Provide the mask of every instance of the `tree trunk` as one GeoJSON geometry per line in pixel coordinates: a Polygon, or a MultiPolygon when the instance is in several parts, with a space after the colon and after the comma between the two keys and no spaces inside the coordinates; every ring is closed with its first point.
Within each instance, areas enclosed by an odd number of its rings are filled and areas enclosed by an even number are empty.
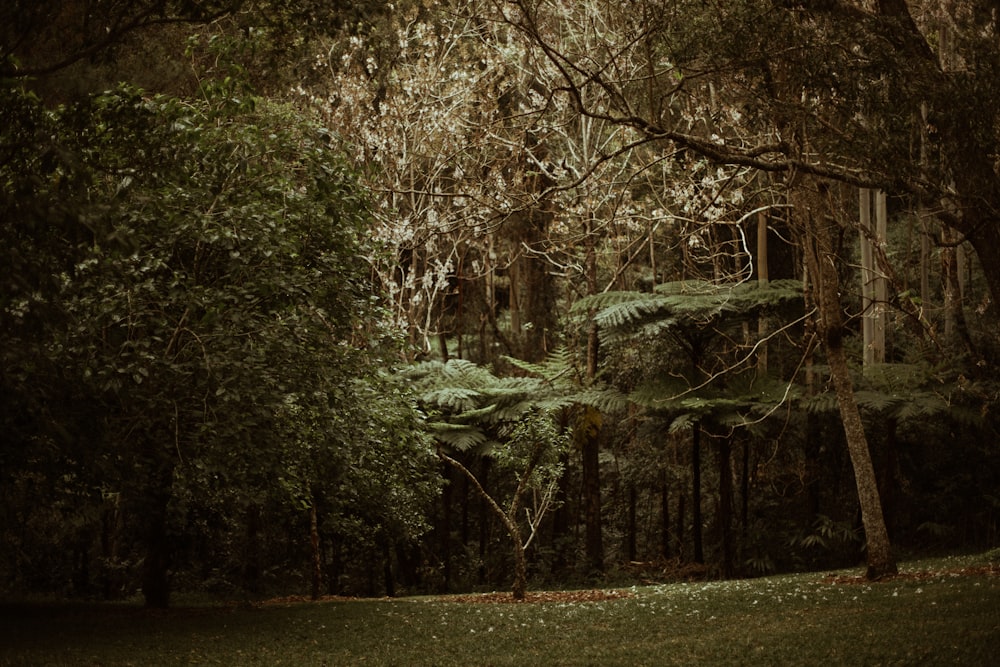
{"type": "Polygon", "coordinates": [[[103,595],[104,600],[120,599],[123,591],[123,582],[121,574],[120,543],[123,526],[123,518],[121,510],[121,495],[117,493],[107,494],[102,515],[101,551],[102,555],[102,566],[101,575],[103,595]]]}
{"type": "Polygon", "coordinates": [[[684,533],[685,501],[685,496],[683,492],[678,496],[678,506],[676,516],[676,523],[675,534],[677,537],[677,548],[676,550],[679,560],[684,561],[684,533]]]}
{"type": "Polygon", "coordinates": [[[524,545],[519,531],[513,522],[508,519],[503,522],[507,528],[510,537],[513,543],[514,569],[514,576],[512,586],[512,597],[516,600],[523,600],[526,598],[527,584],[527,562],[524,545]]]}
{"type": "MultiPolygon", "coordinates": [[[[757,216],[757,277],[759,286],[766,286],[769,282],[768,243],[767,235],[768,231],[767,222],[767,215],[765,211],[760,211],[757,216]]],[[[758,319],[758,339],[760,343],[757,354],[757,373],[760,378],[766,376],[768,364],[768,346],[765,340],[768,333],[768,321],[765,315],[761,314],[758,319]]]]}
{"type": "MultiPolygon", "coordinates": [[[[485,583],[487,579],[487,572],[486,565],[488,553],[490,526],[490,514],[488,506],[485,500],[480,496],[479,513],[480,517],[479,526],[479,546],[478,550],[480,566],[478,572],[480,583],[485,583]]],[[[488,489],[489,485],[490,463],[490,459],[482,456],[481,463],[480,476],[481,484],[484,489],[488,489]]]]}
{"type": "Polygon", "coordinates": [[[702,515],[701,500],[701,427],[700,422],[695,422],[692,431],[691,463],[692,467],[692,530],[694,554],[694,562],[704,564],[702,515]]]}
{"type": "Polygon", "coordinates": [[[867,578],[874,579],[894,574],[897,570],[882,510],[875,473],[860,413],[855,397],[846,354],[842,340],[843,326],[838,274],[835,263],[837,259],[832,252],[831,223],[823,215],[824,209],[802,211],[806,218],[808,234],[805,240],[805,248],[810,261],[810,272],[814,280],[819,320],[818,330],[825,349],[855,477],[861,513],[866,536],[867,558],[867,578]]]}
{"type": "Polygon", "coordinates": [[[874,285],[875,275],[873,251],[871,237],[872,233],[871,214],[871,190],[867,188],[859,188],[859,213],[861,272],[862,320],[863,364],[867,367],[873,363],[875,351],[874,338],[875,323],[874,302],[874,285]]]}
{"type": "MultiPolygon", "coordinates": [[[[565,571],[570,561],[570,554],[572,550],[569,543],[571,519],[567,500],[570,494],[571,475],[568,452],[564,452],[560,458],[563,471],[559,481],[558,502],[553,512],[552,529],[551,533],[553,546],[552,573],[557,576],[565,571]]],[[[564,417],[561,429],[566,429],[565,418],[564,417]]]]}
{"type": "Polygon", "coordinates": [[[522,481],[530,476],[531,468],[524,473],[512,500],[510,508],[506,513],[489,494],[474,475],[461,462],[439,451],[439,457],[445,462],[467,478],[480,496],[505,528],[512,542],[512,553],[515,565],[512,592],[514,599],[522,600],[526,597],[527,581],[527,562],[524,543],[520,529],[516,523],[520,497],[524,490],[522,481]]]}
{"type": "Polygon", "coordinates": [[[309,516],[310,520],[310,532],[311,570],[311,600],[318,600],[321,594],[322,588],[322,562],[320,546],[320,539],[318,527],[318,515],[315,497],[312,496],[309,516]]]}
{"type": "Polygon", "coordinates": [[[173,463],[152,445],[150,449],[152,453],[153,467],[148,477],[147,502],[144,506],[145,533],[144,537],[145,557],[142,570],[142,589],[145,605],[151,608],[167,608],[169,604],[170,590],[169,570],[171,561],[171,548],[168,533],[168,508],[172,495],[173,473],[173,463]]]}
{"type": "MultiPolygon", "coordinates": [[[[802,519],[809,525],[819,513],[821,504],[820,469],[819,463],[820,451],[820,431],[817,416],[807,409],[805,413],[805,442],[804,449],[807,499],[806,514],[802,519]]],[[[810,399],[816,396],[816,375],[814,367],[817,334],[815,317],[806,318],[804,326],[804,337],[806,349],[804,355],[805,396],[810,399]]],[[[803,292],[805,311],[809,312],[817,307],[813,276],[809,266],[809,252],[804,252],[803,271],[803,292]]]]}
{"type": "Polygon", "coordinates": [[[734,576],[732,524],[733,487],[731,463],[731,441],[727,436],[720,440],[717,451],[719,483],[719,503],[718,520],[720,525],[721,541],[721,571],[722,577],[728,579],[734,576]]]}
{"type": "Polygon", "coordinates": [[[603,537],[601,513],[600,463],[599,459],[601,420],[601,416],[598,410],[590,406],[585,406],[577,424],[577,435],[582,457],[582,477],[585,531],[585,550],[587,566],[591,571],[602,572],[604,568],[603,537]]]}
{"type": "Polygon", "coordinates": [[[389,537],[383,533],[380,539],[382,545],[383,567],[383,576],[386,596],[392,598],[396,596],[395,580],[392,568],[392,552],[389,537]]]}
{"type": "Polygon", "coordinates": [[[453,485],[450,465],[445,465],[442,472],[444,480],[441,499],[442,505],[442,515],[440,521],[440,543],[443,579],[442,584],[442,592],[450,592],[451,574],[451,545],[452,501],[453,485]]]}
{"type": "Polygon", "coordinates": [[[625,547],[626,555],[626,559],[630,562],[637,560],[637,491],[633,482],[629,482],[627,492],[627,521],[625,547]]]}
{"type": "MultiPolygon", "coordinates": [[[[602,573],[604,569],[603,530],[601,507],[600,448],[601,413],[595,408],[586,405],[583,416],[577,426],[582,457],[582,484],[585,527],[585,549],[587,565],[590,570],[602,573]]],[[[586,278],[588,294],[597,294],[597,260],[592,218],[587,218],[585,227],[586,259],[586,278]]],[[[595,381],[598,369],[600,348],[598,325],[592,320],[595,313],[592,309],[590,313],[591,323],[588,330],[586,357],[587,383],[591,384],[595,381]]]]}
{"type": "Polygon", "coordinates": [[[947,343],[958,349],[964,348],[971,351],[973,347],[967,324],[964,316],[963,299],[959,268],[959,247],[957,247],[957,236],[952,229],[944,228],[941,235],[942,247],[940,251],[941,275],[944,297],[944,338],[947,343]]]}
{"type": "MultiPolygon", "coordinates": [[[[740,526],[739,561],[741,564],[745,562],[744,557],[746,546],[749,527],[750,483],[750,449],[751,445],[750,438],[744,438],[742,445],[741,488],[740,526]]],[[[742,564],[739,568],[742,570],[742,564]]]]}
{"type": "Polygon", "coordinates": [[[244,589],[249,595],[256,596],[262,592],[261,585],[262,565],[261,542],[260,534],[261,526],[261,506],[257,503],[252,503],[247,507],[246,524],[246,538],[243,573],[244,589]]]}
{"type": "Polygon", "coordinates": [[[664,469],[661,473],[660,486],[660,509],[661,513],[660,532],[660,554],[664,561],[669,559],[671,554],[670,535],[670,513],[669,502],[670,500],[668,471],[664,469]]]}
{"type": "Polygon", "coordinates": [[[151,608],[168,608],[170,592],[169,573],[170,553],[167,531],[166,510],[167,501],[163,499],[162,504],[159,500],[147,516],[146,556],[143,564],[142,581],[142,589],[145,605],[151,608]]]}

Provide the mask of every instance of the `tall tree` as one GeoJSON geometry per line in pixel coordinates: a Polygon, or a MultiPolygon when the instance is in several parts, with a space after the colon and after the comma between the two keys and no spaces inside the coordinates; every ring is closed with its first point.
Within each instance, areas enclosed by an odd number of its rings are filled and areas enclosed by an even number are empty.
{"type": "Polygon", "coordinates": [[[825,351],[853,468],[866,540],[867,578],[876,579],[896,574],[897,567],[883,513],[877,480],[849,368],[843,340],[844,335],[843,308],[840,298],[840,285],[833,243],[833,224],[829,207],[824,205],[827,188],[819,187],[812,197],[799,200],[798,212],[803,217],[804,233],[801,241],[814,288],[817,308],[817,333],[825,351]]]}

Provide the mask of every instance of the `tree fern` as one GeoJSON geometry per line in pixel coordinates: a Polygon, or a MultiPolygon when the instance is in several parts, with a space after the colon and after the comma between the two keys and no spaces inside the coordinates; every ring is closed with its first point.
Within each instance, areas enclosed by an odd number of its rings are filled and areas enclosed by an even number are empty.
{"type": "Polygon", "coordinates": [[[647,334],[676,327],[706,326],[724,319],[741,321],[757,316],[762,312],[801,303],[802,293],[801,283],[793,280],[779,280],[762,286],[756,283],[717,284],[700,281],[680,281],[657,285],[654,292],[611,292],[585,297],[574,304],[573,310],[576,314],[595,312],[593,318],[603,332],[613,332],[618,335],[641,332],[647,334]]]}
{"type": "Polygon", "coordinates": [[[488,438],[485,432],[476,426],[465,424],[460,424],[444,421],[426,422],[427,428],[436,439],[457,451],[467,451],[488,442],[488,438]]]}

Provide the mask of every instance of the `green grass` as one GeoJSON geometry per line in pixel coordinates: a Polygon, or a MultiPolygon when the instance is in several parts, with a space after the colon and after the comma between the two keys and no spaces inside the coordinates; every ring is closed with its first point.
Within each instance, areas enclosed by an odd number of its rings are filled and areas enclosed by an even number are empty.
{"type": "Polygon", "coordinates": [[[880,583],[834,583],[819,573],[741,581],[690,583],[631,588],[629,598],[588,603],[500,604],[462,603],[434,597],[273,605],[255,608],[192,607],[156,612],[129,606],[94,605],[6,606],[0,617],[0,665],[173,665],[177,664],[292,665],[724,665],[993,665],[1000,647],[1000,576],[991,572],[957,573],[957,569],[989,563],[983,556],[908,563],[900,569],[911,576],[880,583]]]}

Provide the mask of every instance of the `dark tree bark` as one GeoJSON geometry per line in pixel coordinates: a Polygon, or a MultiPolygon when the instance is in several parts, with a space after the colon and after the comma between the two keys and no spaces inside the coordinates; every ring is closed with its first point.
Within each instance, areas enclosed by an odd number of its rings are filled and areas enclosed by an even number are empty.
{"type": "Polygon", "coordinates": [[[666,470],[662,470],[660,477],[660,556],[665,560],[669,559],[671,555],[670,524],[671,515],[670,510],[670,488],[668,474],[666,470]]]}
{"type": "Polygon", "coordinates": [[[320,545],[320,538],[318,526],[318,514],[315,497],[313,496],[309,512],[310,545],[311,561],[311,599],[318,600],[320,597],[322,589],[322,561],[320,545]]]}
{"type": "Polygon", "coordinates": [[[601,510],[600,465],[599,459],[601,420],[600,414],[594,407],[586,406],[578,421],[576,431],[582,457],[582,475],[585,533],[585,550],[587,566],[591,571],[602,572],[604,568],[603,536],[601,510]]]}
{"type": "Polygon", "coordinates": [[[681,492],[678,498],[678,507],[676,515],[676,523],[675,534],[677,542],[677,546],[676,550],[678,558],[683,561],[685,556],[684,532],[685,505],[686,505],[684,492],[681,492]]]}
{"type": "MultiPolygon", "coordinates": [[[[485,499],[480,496],[479,511],[479,559],[480,563],[479,572],[480,583],[485,583],[487,579],[487,572],[486,565],[488,554],[491,512],[485,499]]],[[[480,483],[484,489],[489,489],[490,464],[490,459],[484,456],[481,461],[480,483]]]]}
{"type": "Polygon", "coordinates": [[[701,503],[701,423],[696,421],[692,430],[691,451],[692,483],[692,535],[694,552],[693,557],[695,563],[704,564],[702,512],[701,503]]]}
{"type": "Polygon", "coordinates": [[[392,566],[392,552],[389,537],[383,533],[380,538],[382,550],[383,568],[383,574],[385,589],[385,595],[391,598],[396,596],[396,592],[395,579],[392,566]]]}
{"type": "Polygon", "coordinates": [[[742,452],[741,481],[740,479],[741,491],[740,526],[742,538],[745,539],[749,528],[750,485],[750,453],[751,445],[749,439],[744,439],[743,443],[742,452]]]}
{"type": "Polygon", "coordinates": [[[719,503],[718,520],[720,525],[721,541],[721,573],[724,578],[731,578],[735,575],[734,562],[734,550],[732,530],[733,490],[731,455],[731,443],[729,437],[725,437],[720,440],[717,450],[719,485],[719,503]]]}
{"type": "Polygon", "coordinates": [[[571,508],[568,502],[570,496],[571,476],[568,453],[564,453],[561,457],[561,463],[563,467],[563,473],[559,480],[558,505],[553,512],[552,529],[552,539],[554,550],[554,556],[552,562],[552,572],[557,575],[565,571],[570,562],[570,554],[571,550],[569,543],[571,524],[576,519],[571,519],[571,508]]]}
{"type": "Polygon", "coordinates": [[[442,512],[439,529],[439,535],[441,554],[443,579],[442,584],[442,592],[449,592],[451,582],[451,540],[453,480],[451,473],[452,466],[445,464],[442,471],[444,482],[442,490],[441,508],[442,512]]]}
{"type": "Polygon", "coordinates": [[[246,537],[243,572],[243,587],[248,594],[256,596],[262,592],[261,585],[262,566],[261,541],[260,535],[261,525],[261,506],[257,503],[251,503],[247,509],[246,520],[246,537]]]}
{"type": "Polygon", "coordinates": [[[171,548],[168,533],[168,506],[171,498],[170,487],[172,480],[172,469],[160,471],[158,478],[159,487],[151,493],[145,516],[145,557],[142,570],[142,591],[146,607],[154,608],[168,608],[171,590],[169,574],[171,559],[171,548]]]}
{"type": "Polygon", "coordinates": [[[637,491],[634,483],[629,483],[627,491],[627,519],[625,545],[625,551],[626,559],[630,562],[636,561],[637,557],[637,491]]]}

